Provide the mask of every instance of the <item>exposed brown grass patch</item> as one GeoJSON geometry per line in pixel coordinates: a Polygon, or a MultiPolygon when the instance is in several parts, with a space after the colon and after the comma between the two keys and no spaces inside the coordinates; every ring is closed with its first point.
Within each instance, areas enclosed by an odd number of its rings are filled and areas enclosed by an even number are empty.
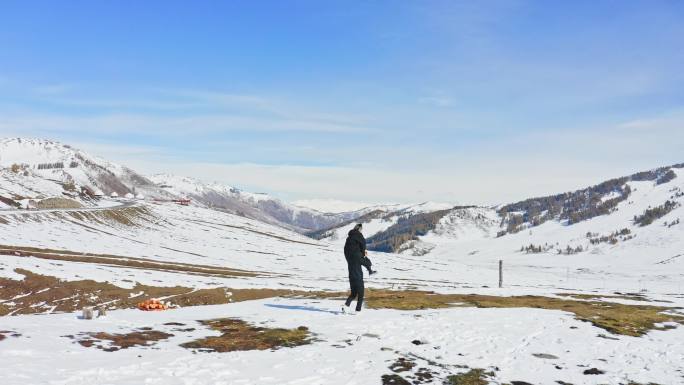
{"type": "Polygon", "coordinates": [[[222,336],[208,337],[182,344],[180,345],[185,348],[206,351],[221,352],[276,349],[283,347],[294,347],[311,343],[311,336],[307,328],[303,326],[294,329],[272,328],[257,327],[238,319],[224,318],[198,322],[222,333],[222,336]]]}
{"type": "MultiPolygon", "coordinates": [[[[63,281],[53,277],[36,274],[26,270],[17,269],[16,272],[25,276],[24,280],[0,279],[0,307],[0,315],[74,311],[86,306],[106,304],[111,307],[124,308],[134,308],[138,302],[153,298],[164,298],[174,304],[182,306],[209,305],[277,297],[324,298],[339,298],[346,295],[338,292],[302,291],[275,289],[239,289],[221,288],[197,290],[185,287],[157,287],[138,284],[130,289],[91,280],[63,281]]],[[[667,322],[684,324],[684,316],[663,313],[674,308],[660,306],[621,304],[617,303],[530,296],[505,297],[471,294],[439,294],[432,292],[414,291],[369,290],[367,304],[369,308],[382,309],[415,310],[461,306],[487,308],[533,308],[566,311],[574,314],[576,319],[590,323],[611,333],[630,336],[640,336],[651,330],[665,330],[675,327],[658,325],[667,322]]]]}
{"type": "Polygon", "coordinates": [[[65,198],[58,198],[48,198],[40,200],[36,204],[37,209],[76,209],[84,207],[80,203],[74,200],[65,198]]]}
{"type": "Polygon", "coordinates": [[[391,374],[387,375],[384,375],[381,377],[382,385],[411,385],[411,383],[402,377],[396,374],[391,374]]]}
{"type": "Polygon", "coordinates": [[[494,377],[494,373],[485,371],[484,369],[472,369],[467,372],[459,374],[453,375],[448,376],[445,382],[446,385],[485,385],[489,384],[488,378],[494,377]]]}
{"type": "Polygon", "coordinates": [[[412,360],[408,359],[404,357],[399,357],[393,364],[389,366],[389,369],[393,371],[395,373],[403,372],[412,370],[416,365],[416,363],[412,360]]]}
{"type": "Polygon", "coordinates": [[[15,221],[22,222],[41,222],[54,218],[65,221],[71,221],[77,224],[89,228],[83,223],[88,221],[106,225],[141,226],[147,223],[155,223],[159,220],[154,216],[153,212],[144,206],[136,206],[116,207],[94,210],[90,209],[78,210],[81,206],[76,207],[74,203],[79,204],[78,202],[68,203],[69,199],[61,198],[46,198],[43,209],[71,209],[63,211],[30,211],[14,212],[5,218],[6,224],[8,218],[15,221]]]}
{"type": "Polygon", "coordinates": [[[136,219],[151,219],[151,212],[146,208],[142,206],[131,206],[133,207],[118,208],[114,208],[106,210],[89,211],[88,213],[99,219],[111,221],[127,226],[132,226],[136,224],[136,219]]]}
{"type": "MultiPolygon", "coordinates": [[[[388,384],[408,384],[415,385],[435,383],[438,373],[427,367],[418,367],[415,358],[403,357],[399,357],[388,367],[394,374],[384,375],[381,377],[383,385],[388,384]]],[[[427,361],[429,365],[440,365],[435,362],[427,361]]]]}
{"type": "Polygon", "coordinates": [[[247,271],[207,265],[192,264],[175,262],[167,262],[135,257],[129,257],[107,254],[81,253],[64,250],[19,246],[10,246],[0,245],[0,255],[27,256],[43,259],[98,264],[121,267],[170,272],[178,272],[188,274],[223,277],[255,277],[259,273],[247,271]]]}
{"type": "Polygon", "coordinates": [[[643,302],[650,302],[652,301],[642,295],[635,293],[615,293],[611,295],[609,294],[594,294],[572,293],[559,293],[555,295],[563,297],[568,297],[576,299],[589,300],[599,300],[604,298],[613,299],[620,299],[636,301],[643,302]]]}
{"type": "Polygon", "coordinates": [[[483,308],[532,308],[567,311],[575,314],[576,319],[588,322],[611,333],[632,336],[640,336],[651,330],[666,330],[656,325],[665,322],[675,322],[684,325],[684,316],[666,314],[662,313],[673,308],[658,306],[636,305],[630,305],[608,302],[584,301],[569,300],[538,296],[521,296],[505,297],[469,294],[437,294],[432,292],[418,291],[404,291],[400,292],[386,291],[373,291],[368,297],[368,308],[387,308],[403,310],[414,310],[434,308],[445,308],[453,306],[473,306],[483,308]]]}
{"type": "Polygon", "coordinates": [[[157,287],[138,284],[131,288],[123,288],[107,283],[90,280],[64,281],[54,277],[36,274],[22,269],[15,269],[16,272],[25,276],[24,280],[15,280],[7,278],[0,278],[0,301],[11,301],[0,305],[0,316],[11,314],[29,314],[49,312],[71,312],[87,306],[97,306],[105,303],[108,307],[125,308],[135,308],[138,302],[153,298],[163,298],[179,306],[209,305],[290,295],[294,292],[287,290],[263,289],[232,289],[220,288],[199,290],[185,287],[157,287]]]}
{"type": "MultiPolygon", "coordinates": [[[[85,333],[81,335],[77,342],[84,347],[95,347],[104,351],[111,352],[136,346],[150,346],[158,341],[166,339],[174,335],[168,333],[152,330],[141,330],[143,329],[123,334],[113,334],[102,332],[85,333]]],[[[78,337],[66,336],[72,338],[76,339],[78,337]]]]}

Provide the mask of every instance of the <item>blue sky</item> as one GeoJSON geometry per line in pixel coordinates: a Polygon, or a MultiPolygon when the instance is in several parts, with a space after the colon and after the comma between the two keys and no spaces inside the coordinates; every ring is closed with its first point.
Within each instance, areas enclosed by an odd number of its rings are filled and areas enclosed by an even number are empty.
{"type": "Polygon", "coordinates": [[[46,137],[70,143],[145,172],[173,172],[275,194],[286,199],[315,198],[402,202],[432,200],[466,203],[491,203],[568,190],[638,170],[684,161],[684,3],[677,1],[385,1],[103,2],[5,1],[0,6],[0,136],[46,137]]]}

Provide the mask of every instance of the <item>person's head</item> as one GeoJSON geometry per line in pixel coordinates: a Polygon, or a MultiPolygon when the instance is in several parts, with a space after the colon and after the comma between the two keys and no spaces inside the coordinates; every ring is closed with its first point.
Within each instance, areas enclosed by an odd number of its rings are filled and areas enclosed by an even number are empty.
{"type": "Polygon", "coordinates": [[[355,225],[354,230],[359,231],[363,230],[362,229],[362,225],[363,224],[359,223],[355,225]]]}

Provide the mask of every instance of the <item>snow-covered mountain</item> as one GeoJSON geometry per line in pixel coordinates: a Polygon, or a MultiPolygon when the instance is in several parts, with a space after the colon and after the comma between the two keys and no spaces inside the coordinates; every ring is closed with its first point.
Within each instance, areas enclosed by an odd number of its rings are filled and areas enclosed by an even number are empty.
{"type": "Polygon", "coordinates": [[[19,200],[26,198],[43,198],[67,195],[88,205],[94,197],[115,195],[123,197],[129,194],[150,199],[173,199],[190,198],[196,204],[262,221],[302,232],[326,228],[359,216],[364,212],[326,213],[289,204],[268,195],[245,192],[230,186],[214,183],[205,183],[192,178],[164,174],[147,177],[129,168],[94,156],[65,144],[48,140],[14,138],[0,140],[0,194],[5,200],[3,205],[11,205],[10,199],[19,200]]]}
{"type": "Polygon", "coordinates": [[[5,168],[2,172],[5,180],[12,177],[12,183],[2,183],[0,192],[23,196],[43,195],[48,196],[60,195],[64,192],[87,193],[81,189],[87,189],[88,195],[108,195],[115,193],[121,196],[134,192],[134,187],[153,188],[154,184],[150,180],[128,168],[91,155],[68,145],[53,141],[38,139],[12,138],[0,140],[0,167],[5,168]]]}
{"type": "Polygon", "coordinates": [[[390,248],[380,247],[373,245],[373,238],[379,235],[384,234],[394,227],[404,223],[411,218],[432,217],[444,213],[454,207],[450,204],[433,202],[423,202],[423,203],[412,205],[385,205],[373,206],[360,210],[357,217],[329,228],[308,233],[308,235],[315,239],[326,240],[336,243],[343,243],[349,229],[356,223],[363,223],[363,229],[364,235],[368,238],[371,243],[370,248],[379,251],[394,251],[390,248]]]}
{"type": "Polygon", "coordinates": [[[355,212],[339,213],[325,213],[312,209],[301,207],[284,202],[267,194],[246,192],[236,188],[218,183],[204,183],[193,178],[176,176],[167,174],[158,174],[150,177],[157,187],[170,195],[187,197],[206,206],[289,228],[302,232],[329,227],[361,215],[355,212]]]}
{"type": "MultiPolygon", "coordinates": [[[[461,206],[451,208],[443,205],[427,203],[391,211],[373,211],[356,219],[364,225],[364,232],[371,250],[417,255],[467,253],[485,248],[494,249],[502,256],[516,250],[523,253],[550,253],[555,254],[604,253],[604,246],[614,249],[622,240],[637,244],[633,239],[640,233],[649,232],[656,236],[679,234],[673,229],[680,228],[679,219],[684,217],[684,165],[677,164],[610,180],[584,189],[492,207],[461,206]]],[[[337,226],[311,233],[312,237],[336,244],[343,243],[348,230],[353,226],[353,222],[346,222],[337,226]]],[[[684,242],[684,237],[675,237],[680,243],[684,242]]]]}

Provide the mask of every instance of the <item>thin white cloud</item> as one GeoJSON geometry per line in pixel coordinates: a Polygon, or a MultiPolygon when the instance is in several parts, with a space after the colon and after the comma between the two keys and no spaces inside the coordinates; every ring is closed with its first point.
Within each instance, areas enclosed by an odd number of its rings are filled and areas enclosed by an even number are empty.
{"type": "Polygon", "coordinates": [[[128,90],[124,96],[118,91],[109,91],[114,96],[102,95],[84,97],[89,91],[88,87],[57,84],[25,87],[27,99],[10,110],[5,106],[4,111],[0,111],[0,129],[11,129],[29,132],[79,132],[89,133],[118,131],[123,132],[162,132],[167,133],[184,132],[227,132],[231,131],[256,132],[351,132],[355,133],[377,131],[378,129],[367,124],[367,119],[361,117],[316,110],[262,96],[190,89],[165,89],[141,87],[128,90]],[[33,101],[58,107],[58,113],[52,107],[49,113],[33,101]],[[68,92],[77,88],[80,93],[68,92]]]}
{"type": "Polygon", "coordinates": [[[104,133],[141,133],[176,134],[186,135],[190,132],[196,133],[247,132],[325,132],[329,133],[352,132],[369,132],[375,130],[371,127],[357,126],[329,122],[249,116],[243,116],[224,114],[201,114],[185,116],[162,116],[146,114],[102,114],[94,116],[77,116],[61,114],[48,114],[28,113],[26,114],[3,114],[0,118],[0,130],[17,131],[29,133],[50,132],[74,133],[81,132],[85,134],[104,133]]]}

